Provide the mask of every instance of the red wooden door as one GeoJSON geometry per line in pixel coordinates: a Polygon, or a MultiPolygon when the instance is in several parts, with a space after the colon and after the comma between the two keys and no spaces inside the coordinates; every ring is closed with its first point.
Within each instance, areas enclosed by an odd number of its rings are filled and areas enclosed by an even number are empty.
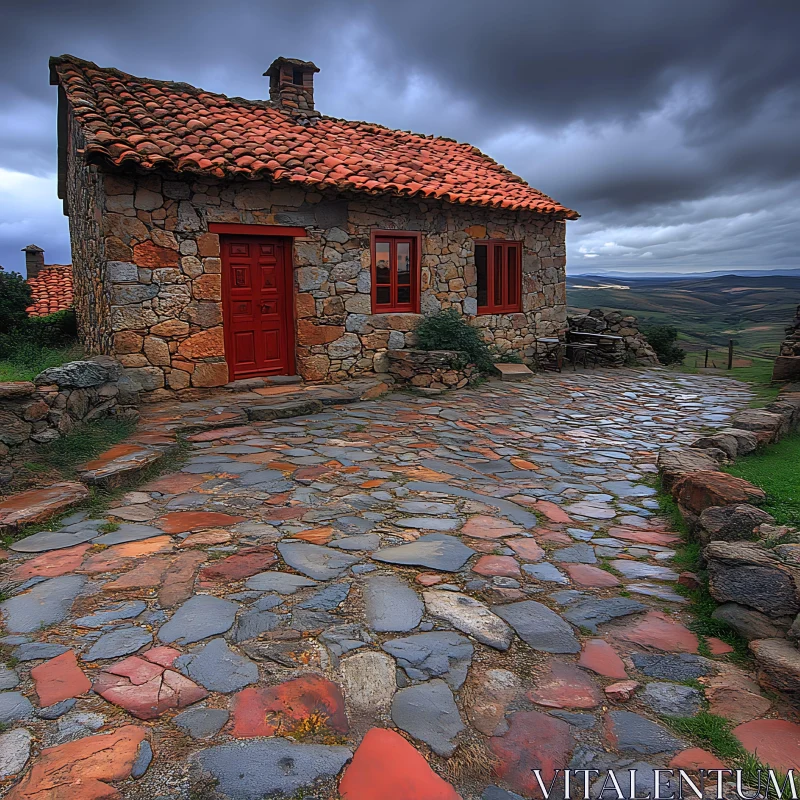
{"type": "Polygon", "coordinates": [[[270,237],[230,235],[220,237],[223,269],[223,310],[226,358],[229,368],[231,380],[264,375],[295,375],[292,304],[291,247],[290,240],[270,237]]]}

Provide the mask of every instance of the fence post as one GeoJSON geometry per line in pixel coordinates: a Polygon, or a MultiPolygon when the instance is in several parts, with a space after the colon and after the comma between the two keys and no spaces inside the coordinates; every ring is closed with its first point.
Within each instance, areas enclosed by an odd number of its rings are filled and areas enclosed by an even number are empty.
{"type": "Polygon", "coordinates": [[[726,369],[731,370],[733,366],[733,355],[734,341],[731,339],[729,339],[728,348],[728,365],[726,369]]]}
{"type": "Polygon", "coordinates": [[[709,351],[707,348],[705,351],[705,355],[704,368],[708,368],[709,355],[709,351]]]}

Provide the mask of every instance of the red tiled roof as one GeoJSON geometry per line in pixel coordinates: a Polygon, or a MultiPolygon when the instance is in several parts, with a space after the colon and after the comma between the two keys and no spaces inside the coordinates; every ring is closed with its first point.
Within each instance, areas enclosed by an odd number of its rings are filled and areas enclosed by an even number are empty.
{"type": "Polygon", "coordinates": [[[312,124],[300,124],[289,114],[266,101],[250,101],[209,92],[184,84],[139,78],[69,56],[51,59],[51,82],[60,84],[85,135],[87,157],[117,165],[134,164],[147,169],[165,168],[178,173],[208,174],[219,178],[238,176],[353,191],[439,198],[454,203],[531,211],[575,220],[579,214],[555,202],[470,145],[446,139],[389,129],[375,124],[319,116],[312,124]]]}
{"type": "Polygon", "coordinates": [[[29,316],[45,316],[71,307],[73,303],[73,278],[71,265],[47,265],[34,277],[26,280],[32,290],[32,305],[26,309],[29,316]]]}

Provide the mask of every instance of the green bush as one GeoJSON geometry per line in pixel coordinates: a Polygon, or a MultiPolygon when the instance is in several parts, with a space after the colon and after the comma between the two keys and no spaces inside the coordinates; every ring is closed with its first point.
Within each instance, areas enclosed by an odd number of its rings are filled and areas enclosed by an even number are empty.
{"type": "Polygon", "coordinates": [[[487,372],[492,369],[493,362],[489,348],[481,337],[477,328],[470,326],[456,310],[451,308],[424,318],[415,329],[419,347],[424,350],[453,350],[465,352],[480,371],[487,372]]]}
{"type": "Polygon", "coordinates": [[[0,272],[0,335],[8,333],[27,320],[26,308],[31,304],[31,289],[22,276],[16,273],[0,272]]]}
{"type": "Polygon", "coordinates": [[[26,339],[44,347],[62,346],[74,342],[77,338],[77,323],[74,309],[66,309],[52,314],[40,317],[30,317],[22,324],[21,329],[26,339]]]}
{"type": "Polygon", "coordinates": [[[666,365],[683,363],[686,353],[683,349],[677,346],[678,330],[672,326],[656,326],[649,329],[645,332],[645,336],[648,342],[656,353],[661,363],[666,365]]]}

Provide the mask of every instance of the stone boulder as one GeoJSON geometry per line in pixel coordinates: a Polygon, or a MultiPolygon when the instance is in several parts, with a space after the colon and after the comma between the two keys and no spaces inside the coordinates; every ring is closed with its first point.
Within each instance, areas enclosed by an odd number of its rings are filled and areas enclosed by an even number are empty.
{"type": "Polygon", "coordinates": [[[108,363],[98,360],[69,362],[60,366],[47,369],[34,378],[35,385],[56,385],[62,388],[84,388],[99,385],[114,380],[119,374],[119,366],[117,362],[109,358],[108,363]]]}
{"type": "Polygon", "coordinates": [[[800,570],[784,563],[779,556],[755,543],[736,542],[732,543],[717,541],[710,544],[704,550],[709,579],[709,592],[718,603],[733,602],[759,611],[772,619],[796,615],[800,610],[800,570]]]}
{"type": "Polygon", "coordinates": [[[776,440],[782,431],[787,429],[787,423],[781,415],[760,409],[748,409],[738,413],[734,416],[733,421],[735,427],[753,432],[763,444],[776,440]]]}
{"type": "Polygon", "coordinates": [[[724,506],[712,506],[703,510],[699,516],[695,530],[695,535],[700,543],[704,547],[712,541],[733,541],[752,540],[758,537],[758,530],[761,525],[774,523],[774,518],[766,512],[751,505],[743,504],[724,506]]]}
{"type": "Polygon", "coordinates": [[[715,471],[718,465],[717,460],[700,450],[684,448],[674,450],[662,449],[659,453],[657,464],[663,487],[665,491],[670,491],[677,480],[687,474],[704,471],[715,471]]]}
{"type": "Polygon", "coordinates": [[[710,449],[721,450],[725,455],[728,460],[734,460],[738,454],[738,439],[729,433],[718,432],[711,435],[702,436],[694,441],[691,445],[692,448],[701,449],[710,449]]]}
{"type": "Polygon", "coordinates": [[[707,508],[714,506],[723,506],[737,504],[759,504],[765,500],[765,493],[745,480],[717,471],[701,471],[687,474],[677,480],[671,490],[685,516],[698,516],[707,508]]]}
{"type": "Polygon", "coordinates": [[[729,602],[718,606],[712,614],[712,618],[725,622],[745,639],[750,640],[772,638],[783,638],[792,622],[792,617],[781,618],[773,620],[756,610],[735,603],[729,602]]]}
{"type": "Polygon", "coordinates": [[[796,705],[800,703],[800,651],[792,643],[785,639],[763,639],[750,642],[750,648],[758,665],[758,681],[765,688],[785,694],[796,705]]]}
{"type": "Polygon", "coordinates": [[[733,427],[720,429],[717,433],[736,438],[737,445],[737,456],[740,457],[756,450],[759,444],[758,437],[751,431],[733,427]]]}

